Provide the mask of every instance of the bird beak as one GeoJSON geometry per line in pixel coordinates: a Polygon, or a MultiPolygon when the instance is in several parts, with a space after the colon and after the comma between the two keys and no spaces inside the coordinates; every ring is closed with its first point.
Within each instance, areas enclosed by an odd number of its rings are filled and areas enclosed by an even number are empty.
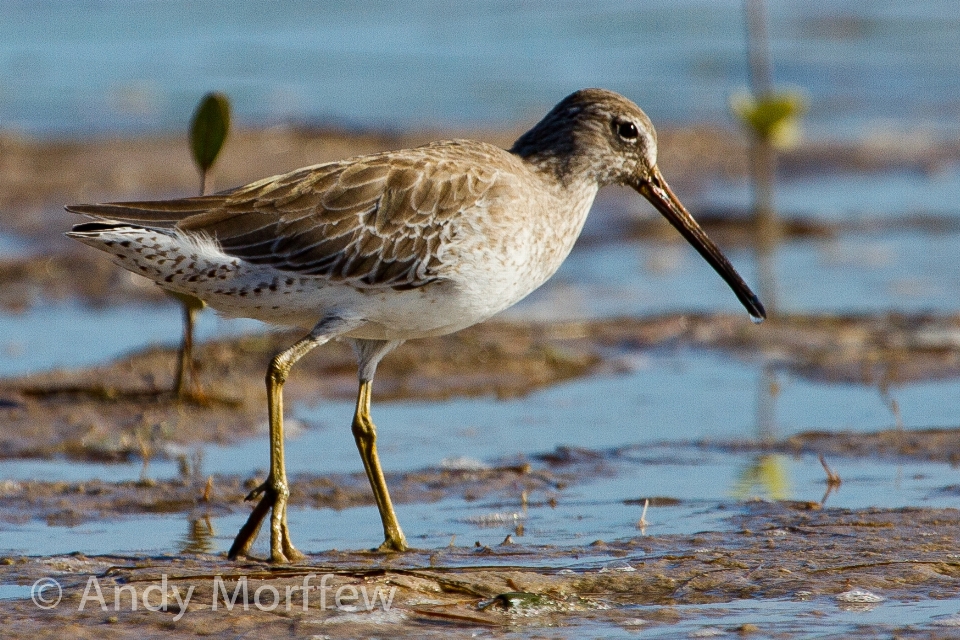
{"type": "Polygon", "coordinates": [[[655,165],[647,176],[642,178],[634,188],[650,202],[681,234],[704,258],[728,284],[751,316],[758,321],[766,317],[765,309],[759,299],[744,281],[721,251],[711,240],[671,190],[655,165]]]}

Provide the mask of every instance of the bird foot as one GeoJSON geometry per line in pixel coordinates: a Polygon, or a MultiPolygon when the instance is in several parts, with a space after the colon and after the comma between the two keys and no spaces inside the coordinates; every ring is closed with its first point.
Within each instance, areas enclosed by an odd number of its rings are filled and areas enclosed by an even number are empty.
{"type": "Polygon", "coordinates": [[[244,499],[246,501],[252,501],[258,498],[269,490],[270,490],[270,481],[269,479],[263,483],[262,483],[249,492],[244,499]]]}
{"type": "Polygon", "coordinates": [[[379,552],[404,552],[410,550],[403,535],[401,534],[398,536],[387,537],[383,543],[376,549],[379,552]]]}
{"type": "Polygon", "coordinates": [[[262,524],[268,512],[272,510],[270,527],[271,531],[271,561],[279,564],[294,563],[306,557],[294,547],[290,539],[289,530],[286,519],[286,509],[289,492],[284,485],[276,486],[270,477],[268,480],[251,491],[246,500],[254,500],[259,496],[260,500],[254,508],[247,521],[238,533],[228,553],[228,558],[232,560],[242,557],[248,557],[250,550],[258,535],[262,524]]]}

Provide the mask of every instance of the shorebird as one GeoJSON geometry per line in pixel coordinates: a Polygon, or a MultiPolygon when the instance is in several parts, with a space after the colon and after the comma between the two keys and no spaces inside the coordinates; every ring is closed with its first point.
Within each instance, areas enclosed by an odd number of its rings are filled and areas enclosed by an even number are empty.
{"type": "Polygon", "coordinates": [[[67,206],[68,210],[96,220],[75,225],[67,235],[107,253],[115,263],[157,282],[163,288],[195,296],[223,314],[310,329],[306,336],[273,358],[267,371],[270,454],[269,477],[246,498],[259,500],[228,553],[231,558],[247,555],[269,511],[272,561],[295,561],[304,557],[291,543],[287,519],[289,489],[284,462],[282,386],[294,364],[312,349],[333,339],[350,340],[357,354],[359,386],[352,431],[381,516],[385,539],[379,549],[403,551],[408,546],[393,508],[376,449],[376,429],[370,415],[372,384],[379,361],[406,340],[448,334],[482,321],[524,298],[551,277],[572,249],[600,187],[613,184],[629,185],[651,202],[725,280],[747,310],[757,321],[765,316],[763,305],[670,189],[657,166],[656,133],[649,119],[635,103],[609,90],[585,89],[567,96],[508,150],[472,140],[453,140],[311,166],[213,195],[172,200],[67,206]]]}

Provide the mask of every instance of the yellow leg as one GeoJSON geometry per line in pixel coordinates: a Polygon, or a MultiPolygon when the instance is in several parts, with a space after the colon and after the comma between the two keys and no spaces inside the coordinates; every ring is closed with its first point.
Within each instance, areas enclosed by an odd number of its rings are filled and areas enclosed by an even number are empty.
{"type": "Polygon", "coordinates": [[[405,551],[408,547],[393,507],[376,449],[376,428],[370,417],[372,381],[361,379],[352,429],[380,514],[384,528],[385,540],[378,548],[383,551],[405,551]]]}
{"type": "Polygon", "coordinates": [[[282,388],[292,366],[310,350],[326,341],[311,335],[301,340],[272,359],[266,375],[270,433],[270,470],[267,480],[248,495],[246,500],[252,500],[260,496],[260,501],[238,534],[228,554],[231,559],[247,555],[258,534],[262,522],[268,510],[272,510],[270,525],[271,539],[271,561],[280,563],[293,562],[305,557],[293,545],[290,539],[287,521],[287,505],[290,492],[284,464],[283,412],[282,388]]]}

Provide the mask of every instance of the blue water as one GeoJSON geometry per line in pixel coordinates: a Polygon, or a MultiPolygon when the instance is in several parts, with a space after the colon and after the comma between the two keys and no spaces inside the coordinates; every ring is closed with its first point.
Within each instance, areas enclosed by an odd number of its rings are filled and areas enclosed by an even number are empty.
{"type": "MultiPolygon", "coordinates": [[[[29,0],[0,0],[0,127],[42,135],[182,129],[201,94],[217,88],[230,94],[240,123],[259,125],[290,121],[327,122],[375,127],[512,125],[531,122],[567,93],[585,86],[603,86],[631,96],[658,122],[703,120],[728,123],[727,104],[730,94],[747,85],[742,0],[677,0],[667,3],[625,3],[618,0],[505,2],[497,1],[310,2],[256,3],[237,0],[182,0],[69,2],[29,0]]],[[[807,128],[814,135],[853,136],[896,130],[922,130],[951,135],[960,130],[960,13],[954,0],[930,0],[918,3],[784,0],[768,3],[776,84],[801,88],[810,98],[807,128]]]]}
{"type": "MultiPolygon", "coordinates": [[[[811,313],[960,312],[960,227],[937,231],[918,226],[897,228],[896,220],[912,221],[925,215],[946,222],[960,218],[960,168],[951,168],[942,174],[926,175],[918,173],[840,174],[793,178],[778,183],[777,200],[781,210],[830,223],[863,224],[829,238],[790,239],[779,246],[773,261],[779,308],[786,312],[811,313]],[[882,225],[871,231],[870,222],[882,225]]],[[[692,249],[674,233],[672,243],[662,238],[639,240],[616,237],[613,202],[605,197],[599,200],[588,222],[585,236],[551,281],[502,316],[509,319],[550,321],[685,312],[743,312],[729,288],[692,249]]],[[[153,344],[176,345],[181,331],[179,308],[174,304],[93,309],[73,302],[46,302],[17,315],[0,314],[0,376],[21,375],[53,368],[89,366],[153,344]]],[[[750,191],[742,185],[717,185],[702,192],[681,196],[694,212],[711,206],[744,210],[750,207],[750,191]]],[[[264,329],[264,325],[254,321],[221,319],[208,310],[199,316],[199,339],[264,329]]],[[[747,282],[757,284],[757,263],[752,251],[742,247],[723,247],[747,282]]],[[[635,193],[623,207],[656,216],[635,193]]],[[[0,237],[0,249],[9,245],[15,255],[22,244],[0,237]]]]}
{"type": "MultiPolygon", "coordinates": [[[[960,263],[954,257],[960,254],[960,232],[932,233],[919,230],[905,230],[880,234],[846,233],[830,239],[807,239],[783,243],[774,258],[779,310],[787,313],[882,313],[891,311],[952,313],[960,310],[960,263]]],[[[661,241],[623,241],[574,252],[550,281],[516,306],[503,313],[504,317],[517,319],[568,320],[692,311],[746,313],[720,277],[685,243],[679,239],[673,244],[661,241]]],[[[756,263],[748,251],[736,249],[725,252],[746,280],[754,285],[757,281],[756,263]]]]}
{"type": "MultiPolygon", "coordinates": [[[[805,601],[787,599],[743,600],[717,604],[672,606],[670,610],[677,614],[679,620],[666,624],[657,620],[661,607],[635,607],[636,618],[622,622],[623,627],[602,628],[603,638],[725,638],[751,634],[737,632],[742,625],[754,625],[758,637],[800,638],[821,637],[825,638],[868,637],[867,630],[879,637],[894,637],[904,632],[925,630],[933,637],[954,637],[960,599],[952,598],[919,602],[903,602],[888,600],[869,606],[850,606],[829,597],[821,596],[805,601]]],[[[579,629],[586,636],[593,629],[579,629]]]]}
{"type": "Polygon", "coordinates": [[[4,259],[15,257],[24,257],[30,253],[30,243],[22,238],[5,232],[0,231],[0,256],[4,259]]]}
{"type": "MultiPolygon", "coordinates": [[[[100,364],[131,352],[159,344],[178,346],[182,333],[181,307],[175,303],[92,308],[71,301],[66,303],[44,303],[19,314],[0,314],[0,377],[22,375],[58,368],[68,369],[100,364]]],[[[264,330],[265,325],[255,320],[222,318],[206,309],[197,317],[196,338],[202,340],[264,330]]]]}
{"type": "MultiPolygon", "coordinates": [[[[824,472],[816,457],[761,456],[652,445],[635,447],[622,458],[605,460],[604,474],[555,490],[530,492],[528,507],[522,506],[519,488],[515,494],[490,495],[476,501],[454,496],[432,503],[397,503],[396,511],[413,546],[420,548],[443,548],[456,536],[458,546],[470,546],[477,541],[493,547],[511,533],[524,545],[582,546],[600,538],[609,541],[642,535],[637,525],[644,509],[636,500],[656,496],[677,499],[676,505],[648,507],[644,535],[687,535],[706,530],[721,530],[731,527],[729,520],[751,499],[781,499],[819,502],[825,493],[824,472]],[[518,523],[523,525],[523,536],[515,535],[518,523]]],[[[79,551],[90,554],[145,552],[174,554],[189,530],[189,520],[203,514],[199,512],[166,515],[136,514],[121,518],[96,520],[69,527],[49,526],[41,520],[0,522],[0,553],[44,555],[79,551]]],[[[946,464],[921,462],[898,464],[887,461],[830,458],[830,465],[844,479],[841,488],[827,497],[825,505],[838,508],[900,507],[956,508],[957,494],[941,489],[958,482],[958,472],[946,464]]],[[[295,508],[288,515],[300,547],[306,551],[372,548],[383,540],[378,512],[372,504],[339,510],[295,508]]],[[[248,514],[211,515],[215,531],[214,552],[225,552],[248,514]]],[[[255,552],[266,555],[270,537],[262,535],[255,552]]],[[[85,464],[72,464],[76,478],[83,478],[85,464]]],[[[354,472],[361,468],[359,458],[354,451],[354,472]]],[[[265,458],[267,446],[263,442],[261,454],[265,458]]],[[[290,443],[288,451],[303,443],[290,443]]],[[[152,477],[171,477],[160,472],[152,477]]]]}
{"type": "MultiPolygon", "coordinates": [[[[871,173],[850,173],[825,172],[807,176],[781,177],[774,187],[775,208],[782,215],[799,215],[821,221],[853,223],[911,221],[919,217],[956,219],[960,213],[960,164],[954,163],[933,174],[916,171],[887,171],[871,173]]],[[[719,182],[700,192],[690,195],[688,205],[694,213],[702,207],[724,210],[750,211],[752,201],[752,186],[747,180],[734,183],[719,182]]]]}

